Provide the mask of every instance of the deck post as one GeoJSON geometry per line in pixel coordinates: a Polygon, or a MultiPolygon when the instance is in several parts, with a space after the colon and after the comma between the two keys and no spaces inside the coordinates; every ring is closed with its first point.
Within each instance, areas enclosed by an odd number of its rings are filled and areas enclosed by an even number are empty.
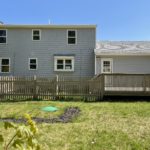
{"type": "Polygon", "coordinates": [[[105,84],[104,81],[105,83],[104,78],[104,74],[101,74],[100,87],[100,91],[101,89],[100,93],[101,93],[100,98],[102,101],[104,96],[104,92],[105,86],[104,88],[105,84]]]}
{"type": "Polygon", "coordinates": [[[33,99],[37,99],[38,97],[37,84],[37,78],[35,74],[34,77],[34,83],[33,88],[34,86],[33,90],[34,88],[33,99]]]}
{"type": "Polygon", "coordinates": [[[146,85],[147,77],[144,73],[144,79],[143,83],[144,81],[143,86],[143,90],[145,94],[146,91],[146,85]]]}
{"type": "Polygon", "coordinates": [[[58,89],[59,91],[58,87],[58,83],[59,79],[57,74],[56,77],[56,96],[58,96],[58,89]]]}

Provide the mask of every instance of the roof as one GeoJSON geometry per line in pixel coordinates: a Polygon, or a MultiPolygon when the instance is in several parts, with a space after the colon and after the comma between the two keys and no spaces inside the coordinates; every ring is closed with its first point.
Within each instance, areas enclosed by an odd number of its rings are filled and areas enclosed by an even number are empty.
{"type": "Polygon", "coordinates": [[[113,56],[118,55],[132,55],[130,56],[135,55],[135,56],[138,55],[150,55],[150,41],[100,41],[96,43],[96,49],[94,50],[96,55],[115,55],[113,56]]]}
{"type": "Polygon", "coordinates": [[[42,29],[40,28],[47,29],[65,29],[63,28],[68,29],[68,28],[71,29],[76,29],[80,28],[78,29],[83,28],[96,28],[96,25],[51,25],[53,24],[45,25],[16,25],[4,24],[0,24],[0,29],[4,28],[9,29],[18,29],[22,28],[20,29],[25,28],[25,29],[28,28],[32,29],[37,28],[35,29],[39,28],[42,29]]]}

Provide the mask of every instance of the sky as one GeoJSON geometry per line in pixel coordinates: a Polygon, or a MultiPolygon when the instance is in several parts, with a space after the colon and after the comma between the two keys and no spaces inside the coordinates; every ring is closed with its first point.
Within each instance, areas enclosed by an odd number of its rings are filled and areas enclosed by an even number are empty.
{"type": "Polygon", "coordinates": [[[97,40],[124,41],[122,40],[131,41],[135,40],[137,41],[150,40],[150,0],[0,0],[0,21],[2,21],[6,24],[48,24],[50,19],[50,24],[92,24],[97,25],[97,40]]]}

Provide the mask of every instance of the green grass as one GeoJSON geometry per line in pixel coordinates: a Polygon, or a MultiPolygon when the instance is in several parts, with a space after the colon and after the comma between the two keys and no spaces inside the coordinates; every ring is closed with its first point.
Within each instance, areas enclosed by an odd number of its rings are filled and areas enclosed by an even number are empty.
{"type": "MultiPolygon", "coordinates": [[[[0,117],[21,117],[25,113],[29,113],[33,116],[47,117],[51,117],[59,115],[63,112],[66,107],[71,106],[78,106],[81,110],[80,116],[71,123],[64,124],[60,123],[50,124],[38,124],[39,132],[38,138],[40,143],[42,144],[42,150],[104,150],[146,150],[150,149],[150,103],[146,102],[136,102],[130,103],[120,102],[108,103],[110,102],[95,103],[73,102],[40,102],[31,102],[9,103],[0,103],[0,117]],[[40,109],[41,107],[50,105],[58,107],[61,111],[51,113],[43,112],[40,109]]],[[[6,132],[3,128],[3,123],[0,123],[0,130],[3,134],[7,135],[7,139],[11,136],[12,132],[6,132]]]]}

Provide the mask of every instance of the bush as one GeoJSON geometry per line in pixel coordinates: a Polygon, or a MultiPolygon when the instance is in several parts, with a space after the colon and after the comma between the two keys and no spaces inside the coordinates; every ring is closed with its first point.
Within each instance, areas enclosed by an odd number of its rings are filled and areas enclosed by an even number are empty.
{"type": "Polygon", "coordinates": [[[7,150],[11,148],[12,147],[16,148],[14,149],[23,150],[40,150],[40,144],[39,146],[38,142],[36,138],[36,134],[38,133],[38,128],[36,126],[35,122],[31,119],[30,115],[26,114],[25,114],[24,118],[25,118],[27,123],[22,125],[15,124],[10,122],[6,122],[4,123],[4,127],[6,130],[10,129],[10,128],[14,130],[15,132],[11,139],[9,141],[5,141],[5,136],[1,135],[0,136],[0,143],[2,143],[4,148],[4,150],[7,150]]]}

